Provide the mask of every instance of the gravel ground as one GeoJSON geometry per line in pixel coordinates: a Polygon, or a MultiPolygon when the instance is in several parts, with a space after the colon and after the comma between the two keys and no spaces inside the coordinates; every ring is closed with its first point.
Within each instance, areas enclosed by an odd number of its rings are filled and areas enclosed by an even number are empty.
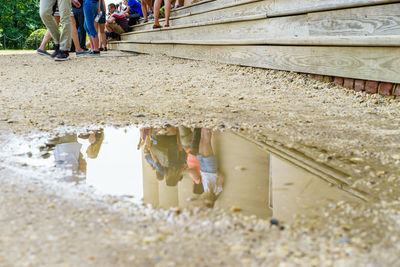
{"type": "Polygon", "coordinates": [[[55,131],[97,125],[159,124],[164,123],[192,125],[215,128],[229,128],[249,135],[261,142],[270,142],[295,150],[348,174],[348,181],[354,188],[368,192],[373,200],[369,203],[359,204],[338,202],[319,209],[311,216],[300,216],[282,231],[268,222],[235,214],[226,214],[221,211],[194,208],[187,210],[156,210],[146,206],[136,206],[120,198],[94,195],[89,191],[48,183],[34,170],[19,171],[9,164],[4,156],[0,159],[0,266],[142,266],[146,265],[169,266],[204,266],[221,265],[236,266],[285,265],[328,266],[400,266],[400,128],[400,100],[354,92],[313,80],[301,74],[145,55],[127,55],[111,52],[99,58],[74,58],[67,62],[54,62],[47,58],[31,53],[0,53],[0,142],[6,142],[17,135],[28,136],[34,133],[55,131]]]}

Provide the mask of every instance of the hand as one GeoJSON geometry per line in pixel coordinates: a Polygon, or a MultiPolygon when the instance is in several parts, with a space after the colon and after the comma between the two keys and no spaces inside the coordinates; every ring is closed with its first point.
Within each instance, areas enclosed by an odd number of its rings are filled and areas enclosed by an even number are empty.
{"type": "Polygon", "coordinates": [[[77,7],[75,8],[80,8],[81,6],[80,2],[76,0],[72,0],[72,3],[77,7]]]}

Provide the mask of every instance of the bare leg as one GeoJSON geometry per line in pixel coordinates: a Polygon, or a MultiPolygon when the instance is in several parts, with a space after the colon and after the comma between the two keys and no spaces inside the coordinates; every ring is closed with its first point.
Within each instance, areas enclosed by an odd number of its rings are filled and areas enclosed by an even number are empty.
{"type": "Polygon", "coordinates": [[[43,39],[39,48],[40,50],[45,51],[46,51],[46,46],[51,39],[51,35],[49,31],[50,30],[47,30],[43,39]]]}
{"type": "Polygon", "coordinates": [[[165,6],[165,26],[169,26],[169,22],[171,7],[171,0],[164,0],[165,6]]]}
{"type": "Polygon", "coordinates": [[[83,52],[82,48],[80,46],[79,39],[77,31],[75,18],[72,16],[71,15],[72,27],[72,36],[73,42],[75,46],[75,51],[78,52],[83,52]]]}
{"type": "Polygon", "coordinates": [[[101,43],[103,43],[103,48],[106,49],[107,45],[107,41],[106,36],[104,31],[105,27],[105,24],[98,24],[98,34],[100,39],[99,43],[99,47],[101,47],[101,43]]]}
{"type": "MultiPolygon", "coordinates": [[[[52,38],[49,30],[47,30],[41,44],[39,48],[41,50],[46,51],[46,47],[49,42],[51,39],[52,38]]],[[[59,24],[60,18],[59,16],[55,16],[57,17],[53,17],[57,25],[59,24]]]]}
{"type": "Polygon", "coordinates": [[[154,10],[154,26],[152,27],[160,27],[159,21],[160,9],[162,0],[155,0],[154,5],[153,12],[154,10]]]}
{"type": "Polygon", "coordinates": [[[148,19],[147,9],[147,5],[146,0],[141,0],[141,7],[144,19],[145,20],[147,21],[148,19]]]}

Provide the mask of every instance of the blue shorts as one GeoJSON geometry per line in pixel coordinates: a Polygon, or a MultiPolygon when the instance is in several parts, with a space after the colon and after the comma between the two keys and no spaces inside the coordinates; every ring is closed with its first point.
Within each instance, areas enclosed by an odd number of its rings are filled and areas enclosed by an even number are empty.
{"type": "Polygon", "coordinates": [[[94,38],[98,36],[97,33],[96,29],[94,25],[95,18],[97,15],[98,8],[99,2],[95,0],[85,0],[84,3],[83,7],[85,18],[84,27],[86,31],[88,34],[88,36],[94,38]]]}
{"type": "Polygon", "coordinates": [[[218,165],[217,163],[217,159],[215,155],[213,155],[209,157],[204,157],[198,154],[197,157],[199,161],[200,166],[200,170],[203,172],[212,173],[217,173],[217,169],[218,165]]]}

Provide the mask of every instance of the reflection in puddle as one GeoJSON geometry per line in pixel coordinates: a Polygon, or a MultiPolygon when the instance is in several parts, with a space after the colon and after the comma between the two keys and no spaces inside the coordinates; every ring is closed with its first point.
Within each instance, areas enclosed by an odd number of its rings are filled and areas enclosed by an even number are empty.
{"type": "Polygon", "coordinates": [[[312,208],[328,200],[362,201],[360,194],[345,189],[345,184],[339,181],[333,186],[334,171],[323,167],[319,168],[315,162],[308,164],[298,158],[294,159],[295,165],[279,153],[270,153],[257,144],[231,132],[216,132],[206,129],[168,126],[164,128],[137,128],[118,129],[110,128],[102,129],[85,134],[70,134],[50,140],[47,144],[44,152],[53,154],[42,161],[54,161],[56,167],[66,171],[65,180],[90,185],[105,194],[131,196],[135,202],[145,202],[157,207],[169,207],[206,206],[238,211],[246,215],[256,215],[261,218],[275,217],[289,222],[295,214],[312,212],[312,208]]]}

